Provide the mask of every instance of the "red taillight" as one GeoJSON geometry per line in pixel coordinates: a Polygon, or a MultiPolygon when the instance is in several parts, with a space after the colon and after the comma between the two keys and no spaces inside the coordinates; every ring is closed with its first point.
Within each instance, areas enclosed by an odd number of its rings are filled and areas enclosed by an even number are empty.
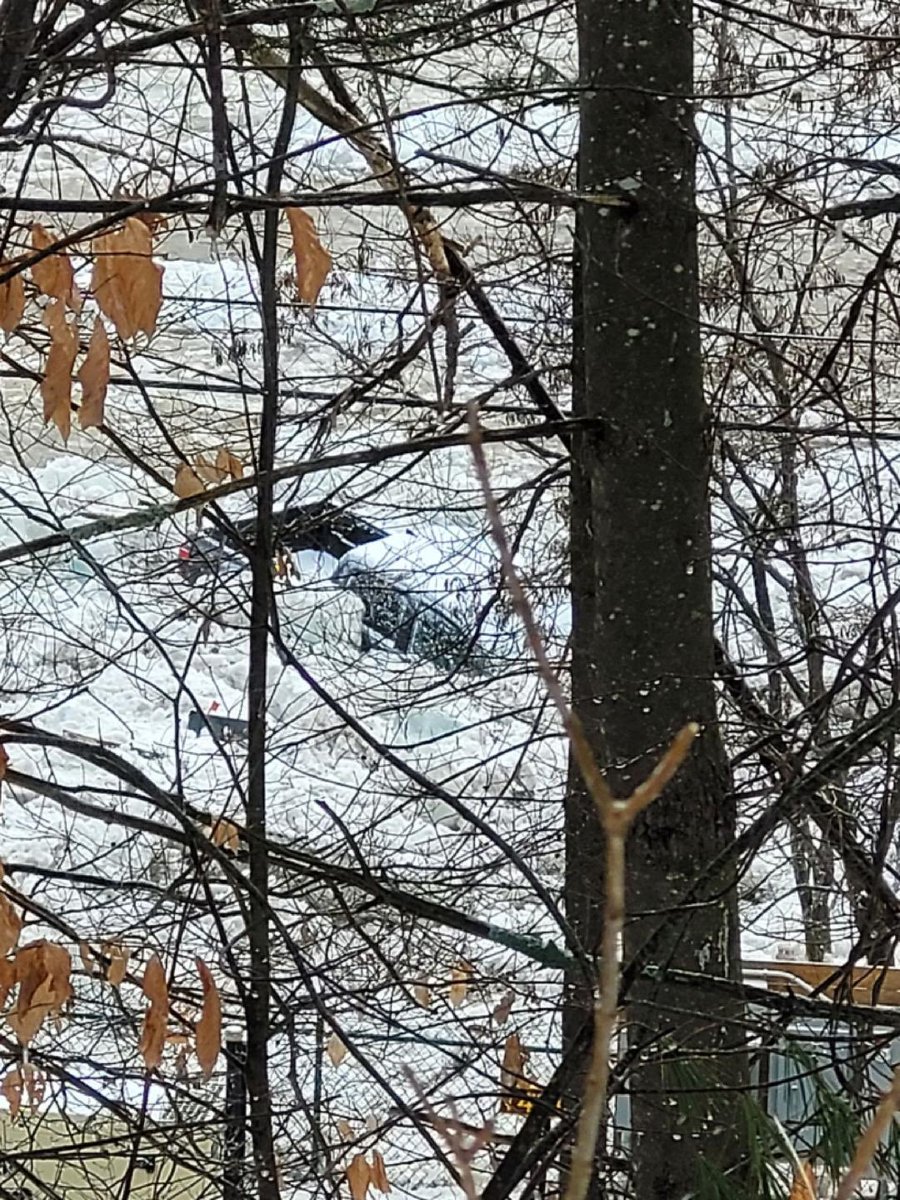
{"type": "Polygon", "coordinates": [[[186,560],[190,559],[191,555],[191,551],[189,546],[183,545],[179,550],[178,554],[181,560],[186,560]]]}

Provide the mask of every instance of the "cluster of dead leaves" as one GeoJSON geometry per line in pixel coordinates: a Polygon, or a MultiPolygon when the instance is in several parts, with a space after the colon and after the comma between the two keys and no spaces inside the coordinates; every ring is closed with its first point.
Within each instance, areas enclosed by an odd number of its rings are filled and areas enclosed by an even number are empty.
{"type": "MultiPolygon", "coordinates": [[[[84,301],[76,284],[73,263],[64,246],[48,254],[62,239],[36,221],[31,227],[32,250],[45,256],[30,266],[31,279],[37,292],[48,300],[43,317],[50,334],[50,347],[41,383],[44,421],[54,423],[65,442],[71,433],[72,385],[76,378],[81,387],[79,421],[82,429],[102,426],[110,373],[109,339],[103,320],[95,316],[85,357],[76,374],[74,369],[81,342],[78,320],[84,301]]],[[[162,301],[163,268],[153,262],[153,237],[160,220],[147,213],[125,219],[122,226],[94,237],[89,252],[92,262],[91,293],[101,312],[122,340],[155,333],[162,301]]],[[[297,296],[302,303],[314,307],[333,262],[318,236],[311,216],[299,207],[286,208],[295,261],[297,296]]],[[[26,310],[26,290],[22,271],[0,285],[0,329],[9,334],[18,328],[26,310]]],[[[223,475],[218,457],[215,464],[205,463],[179,468],[175,492],[180,496],[197,494],[216,472],[216,482],[236,477],[230,463],[223,475]]],[[[21,264],[21,260],[0,261],[0,275],[21,264]]]]}
{"type": "Polygon", "coordinates": [[[99,955],[87,942],[81,941],[79,947],[83,966],[89,976],[99,976],[118,989],[126,976],[130,953],[129,949],[119,941],[107,940],[100,943],[99,955]]]}
{"type": "MultiPolygon", "coordinates": [[[[41,384],[44,420],[54,423],[65,441],[71,432],[72,386],[76,378],[81,386],[80,424],[83,429],[100,426],[104,419],[104,407],[110,373],[109,339],[102,319],[95,317],[85,357],[76,375],[73,368],[81,346],[78,317],[84,307],[69,254],[62,248],[31,264],[31,278],[37,292],[48,300],[42,317],[50,335],[50,346],[41,384]]],[[[121,229],[97,236],[91,246],[93,269],[91,289],[101,313],[107,317],[121,338],[128,340],[140,332],[151,336],[155,329],[162,298],[162,269],[152,261],[152,228],[139,218],[128,218],[121,229]]],[[[0,286],[0,326],[7,334],[16,330],[24,315],[27,300],[21,272],[0,286]]],[[[47,252],[61,240],[37,221],[31,227],[31,248],[37,253],[47,252]]],[[[0,262],[0,274],[17,265],[16,261],[0,262]]]]}
{"type": "MultiPolygon", "coordinates": [[[[43,939],[17,947],[24,921],[7,896],[0,890],[0,1008],[4,1005],[14,989],[18,989],[15,1005],[5,1017],[21,1045],[28,1046],[49,1014],[58,1017],[71,997],[71,957],[64,947],[43,939]]],[[[0,882],[4,873],[0,863],[0,882]]]]}
{"type": "Polygon", "coordinates": [[[387,1176],[383,1158],[378,1151],[373,1151],[371,1165],[364,1154],[355,1155],[346,1170],[346,1176],[351,1192],[352,1200],[365,1200],[370,1186],[385,1194],[390,1193],[391,1189],[387,1176]]]}
{"type": "Polygon", "coordinates": [[[216,454],[215,460],[210,460],[202,453],[195,455],[193,465],[184,463],[177,470],[173,487],[175,495],[181,500],[203,493],[207,486],[214,486],[229,480],[236,480],[243,477],[243,465],[238,457],[225,447],[221,447],[216,454]]]}
{"type": "MultiPolygon", "coordinates": [[[[139,1048],[147,1070],[157,1070],[162,1060],[163,1050],[167,1042],[177,1044],[186,1042],[183,1034],[170,1032],[168,1027],[170,1008],[168,987],[165,972],[158,955],[152,954],[144,971],[142,989],[149,1002],[144,1019],[139,1048]]],[[[198,958],[196,964],[203,992],[203,1002],[201,1014],[194,1026],[194,1049],[204,1077],[208,1079],[212,1073],[220,1052],[221,1040],[221,1000],[213,976],[204,962],[198,958]]]]}
{"type": "MultiPolygon", "coordinates": [[[[470,990],[475,973],[475,969],[471,963],[461,957],[451,968],[447,994],[451,1005],[455,1008],[460,1007],[465,1001],[470,990]]],[[[419,1006],[426,1009],[430,1008],[433,1002],[432,988],[425,981],[418,981],[411,986],[412,997],[419,1006]]],[[[501,1019],[497,1023],[504,1023],[501,1019]]]]}
{"type": "Polygon", "coordinates": [[[43,938],[18,949],[13,959],[5,958],[0,961],[0,1005],[4,1004],[14,988],[19,987],[15,1005],[6,1016],[6,1020],[22,1046],[28,1046],[39,1031],[48,1015],[58,1017],[72,996],[71,976],[71,957],[65,948],[43,938]]]}
{"type": "Polygon", "coordinates": [[[129,340],[139,333],[151,336],[155,330],[161,304],[163,270],[152,259],[152,228],[144,221],[134,217],[126,220],[122,228],[99,236],[93,242],[92,292],[102,312],[112,323],[122,340],[129,340]]]}

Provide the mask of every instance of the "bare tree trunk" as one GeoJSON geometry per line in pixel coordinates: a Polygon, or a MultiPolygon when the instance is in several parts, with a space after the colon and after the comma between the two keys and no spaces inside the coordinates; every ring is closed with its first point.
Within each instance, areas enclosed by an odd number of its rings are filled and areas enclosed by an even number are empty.
{"type": "MultiPolygon", "coordinates": [[[[581,88],[580,188],[589,192],[613,183],[636,188],[637,214],[628,220],[585,202],[579,211],[575,415],[603,418],[604,433],[578,433],[572,443],[573,701],[617,794],[625,795],[648,773],[660,751],[685,720],[698,720],[704,730],[694,754],[664,795],[637,824],[629,846],[627,960],[654,934],[655,979],[641,978],[628,1000],[629,1044],[643,1048],[631,1077],[633,1154],[637,1197],[675,1199],[698,1185],[705,1169],[732,1158],[735,1143],[730,1108],[745,1077],[744,1053],[720,1053],[742,1041],[721,998],[698,987],[676,987],[664,977],[666,966],[733,978],[739,973],[735,886],[714,864],[734,837],[735,807],[716,715],[710,569],[709,498],[710,442],[701,371],[694,185],[694,134],[690,101],[693,83],[691,9],[688,3],[611,5],[599,0],[580,0],[581,88]],[[705,903],[685,907],[682,898],[697,878],[706,876],[705,903]]],[[[596,945],[601,888],[596,869],[597,842],[581,785],[573,779],[567,806],[568,915],[592,949],[596,945]]],[[[565,1025],[567,1038],[574,1033],[580,994],[573,992],[565,1025]]]]}

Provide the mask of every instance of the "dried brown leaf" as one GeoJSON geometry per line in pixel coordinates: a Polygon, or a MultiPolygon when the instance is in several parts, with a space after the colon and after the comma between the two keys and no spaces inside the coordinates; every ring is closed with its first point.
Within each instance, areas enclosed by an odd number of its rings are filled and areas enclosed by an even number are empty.
{"type": "Polygon", "coordinates": [[[23,1091],[23,1081],[19,1069],[13,1069],[4,1076],[2,1083],[2,1092],[9,1106],[11,1118],[15,1121],[20,1110],[23,1091]]]}
{"type": "Polygon", "coordinates": [[[14,966],[19,992],[16,1007],[16,1015],[21,1020],[25,1019],[30,1009],[37,1005],[41,1007],[47,1006],[50,1012],[59,1013],[71,997],[72,991],[70,980],[71,970],[71,958],[66,948],[41,938],[17,950],[14,966]]]}
{"type": "Polygon", "coordinates": [[[523,1049],[518,1033],[513,1031],[506,1038],[501,1068],[501,1087],[505,1092],[514,1091],[522,1087],[524,1080],[527,1056],[523,1049]]]}
{"type": "Polygon", "coordinates": [[[39,1031],[45,1019],[54,1011],[55,1003],[53,984],[50,977],[46,976],[30,994],[28,1006],[21,1011],[17,1005],[16,1010],[7,1014],[6,1019],[22,1046],[28,1046],[39,1031]]]}
{"type": "Polygon", "coordinates": [[[514,1001],[514,994],[510,989],[504,996],[494,1009],[492,1015],[494,1021],[499,1025],[505,1024],[508,1019],[512,1009],[514,1001]]]}
{"type": "Polygon", "coordinates": [[[451,971],[451,985],[449,991],[449,998],[452,1005],[457,1008],[463,1003],[468,993],[469,987],[473,972],[472,966],[467,961],[460,959],[451,971]]]}
{"type": "Polygon", "coordinates": [[[142,985],[144,993],[151,1001],[145,1015],[141,1036],[139,1049],[148,1070],[152,1070],[159,1066],[166,1037],[169,1008],[168,989],[164,970],[158,956],[154,952],[145,969],[142,985]]]}
{"type": "Polygon", "coordinates": [[[62,301],[56,300],[45,311],[45,321],[51,332],[50,348],[41,385],[41,393],[43,401],[43,415],[45,423],[54,422],[64,441],[68,440],[71,427],[71,398],[72,374],[78,347],[78,340],[73,328],[65,319],[65,309],[62,301]]]}
{"type": "Polygon", "coordinates": [[[166,1032],[167,1014],[161,1006],[151,1003],[145,1014],[139,1046],[139,1051],[148,1070],[157,1069],[161,1061],[166,1032]]]}
{"type": "Polygon", "coordinates": [[[356,1154],[345,1171],[350,1188],[352,1200],[365,1200],[370,1182],[370,1167],[364,1155],[356,1154]]]}
{"type": "Polygon", "coordinates": [[[296,269],[296,277],[298,297],[302,303],[314,306],[332,265],[332,258],[319,239],[311,216],[302,208],[290,207],[285,210],[290,225],[296,269]]]}
{"type": "MultiPolygon", "coordinates": [[[[47,257],[32,265],[31,272],[33,281],[39,292],[58,301],[76,312],[80,311],[82,304],[81,296],[75,283],[74,272],[69,256],[63,250],[47,257]]],[[[55,244],[59,239],[38,222],[32,224],[31,235],[32,246],[35,251],[42,251],[55,244]]]]}
{"type": "Polygon", "coordinates": [[[204,994],[201,1016],[195,1027],[195,1052],[206,1080],[211,1076],[220,1052],[221,1040],[221,1002],[217,986],[211,972],[201,959],[197,958],[196,963],[204,994]]]}
{"type": "Polygon", "coordinates": [[[415,984],[412,990],[414,998],[419,1005],[424,1008],[430,1008],[432,1003],[432,995],[430,990],[425,984],[415,984]]]}
{"type": "Polygon", "coordinates": [[[240,459],[225,447],[221,447],[217,453],[216,462],[217,469],[222,472],[222,478],[239,479],[243,477],[244,469],[240,459]]]}
{"type": "Polygon", "coordinates": [[[15,910],[9,900],[0,893],[0,956],[5,956],[16,947],[23,924],[23,919],[15,910]]]}
{"type": "Polygon", "coordinates": [[[213,845],[237,853],[240,847],[240,837],[238,829],[232,822],[224,818],[219,818],[213,824],[210,835],[213,845]]]}
{"type": "Polygon", "coordinates": [[[204,483],[195,470],[186,464],[182,464],[177,470],[173,487],[174,494],[180,499],[185,499],[205,491],[204,483]]]}
{"type": "Polygon", "coordinates": [[[202,453],[196,455],[194,461],[194,470],[197,476],[205,483],[215,485],[227,478],[227,473],[220,469],[218,465],[210,462],[202,453]]]}
{"type": "Polygon", "coordinates": [[[0,1008],[4,1005],[16,982],[16,974],[14,962],[8,959],[0,959],[0,1008]]]}
{"type": "Polygon", "coordinates": [[[372,1159],[373,1159],[370,1174],[371,1184],[385,1195],[391,1193],[391,1187],[386,1172],[384,1161],[382,1155],[374,1149],[372,1159]]]}
{"type": "Polygon", "coordinates": [[[152,232],[146,223],[136,218],[128,218],[121,230],[98,237],[93,242],[94,262],[92,278],[92,291],[102,312],[109,318],[121,338],[126,341],[141,332],[149,336],[154,332],[162,300],[162,269],[152,260],[152,232]]]}
{"type": "Polygon", "coordinates": [[[152,1004],[158,1004],[162,1007],[169,1008],[168,988],[164,969],[158,955],[153,953],[147,963],[142,980],[142,990],[152,1004]]]}
{"type": "MultiPolygon", "coordinates": [[[[23,275],[19,273],[0,286],[0,329],[7,333],[12,333],[19,325],[23,317],[26,302],[23,275]]],[[[5,261],[0,263],[0,274],[14,266],[13,262],[5,261]]]]}
{"type": "Polygon", "coordinates": [[[340,1118],[337,1122],[338,1133],[342,1139],[347,1142],[353,1142],[355,1139],[355,1135],[351,1125],[345,1118],[340,1118]]]}
{"type": "Polygon", "coordinates": [[[104,941],[101,945],[102,954],[110,960],[106,972],[106,980],[115,987],[119,987],[125,978],[130,955],[128,948],[116,941],[104,941]]]}
{"type": "Polygon", "coordinates": [[[337,1067],[343,1062],[347,1054],[347,1047],[337,1033],[332,1033],[327,1042],[326,1047],[326,1053],[333,1066],[337,1067]]]}
{"type": "Polygon", "coordinates": [[[110,353],[108,337],[104,325],[98,316],[95,321],[86,356],[79,369],[77,376],[82,388],[82,401],[79,413],[79,422],[82,429],[102,426],[104,418],[104,408],[110,375],[110,353]]]}
{"type": "Polygon", "coordinates": [[[27,1100],[30,1107],[35,1107],[40,1104],[44,1097],[46,1085],[46,1075],[29,1063],[23,1066],[22,1072],[27,1100]]]}

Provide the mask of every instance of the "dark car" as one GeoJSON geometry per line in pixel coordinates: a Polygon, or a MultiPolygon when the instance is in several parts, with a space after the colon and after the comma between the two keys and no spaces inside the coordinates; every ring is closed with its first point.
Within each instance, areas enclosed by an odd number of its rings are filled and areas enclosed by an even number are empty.
{"type": "Polygon", "coordinates": [[[435,522],[415,532],[408,530],[387,535],[370,546],[363,544],[342,556],[333,576],[335,582],[357,595],[363,604],[362,650],[389,646],[400,653],[431,662],[445,669],[465,668],[477,673],[488,672],[522,654],[523,648],[518,622],[505,614],[496,603],[499,579],[495,560],[483,539],[473,538],[471,532],[435,522]]]}
{"type": "MultiPolygon", "coordinates": [[[[326,553],[337,559],[353,548],[385,537],[384,532],[354,514],[320,501],[302,505],[291,505],[273,513],[275,551],[281,555],[302,550],[314,550],[326,553]]],[[[205,574],[241,569],[244,564],[240,553],[242,546],[254,542],[257,522],[254,516],[232,520],[226,528],[210,526],[189,538],[179,549],[179,568],[186,581],[193,584],[205,574]]]]}

